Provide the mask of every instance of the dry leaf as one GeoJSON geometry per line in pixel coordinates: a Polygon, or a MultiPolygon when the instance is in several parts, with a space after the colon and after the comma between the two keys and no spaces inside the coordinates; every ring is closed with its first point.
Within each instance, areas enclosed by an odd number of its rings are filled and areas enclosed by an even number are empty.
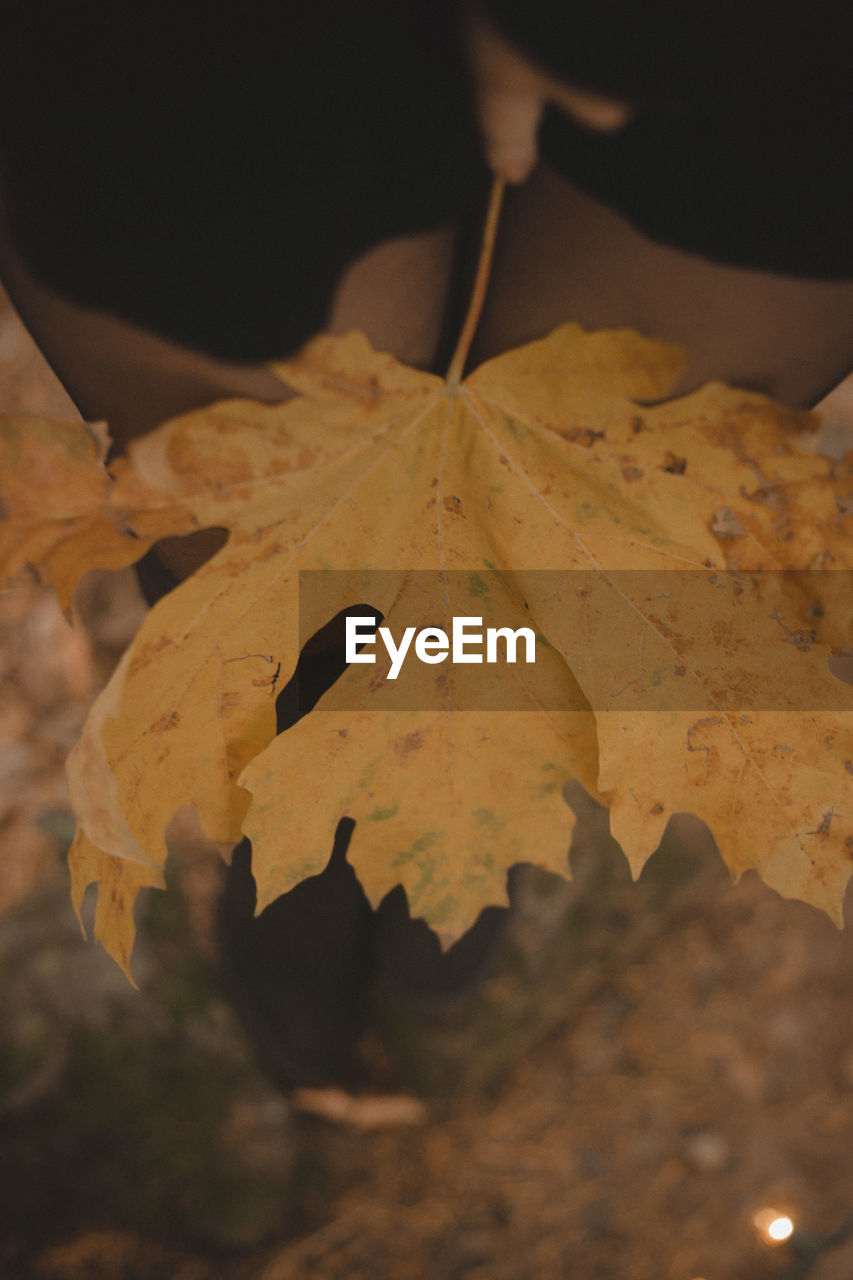
{"type": "Polygon", "coordinates": [[[372,1130],[400,1126],[419,1125],[425,1123],[427,1117],[426,1108],[422,1100],[405,1094],[371,1095],[352,1095],[334,1087],[317,1088],[301,1087],[292,1096],[292,1102],[300,1110],[355,1129],[372,1130]]]}
{"type": "MultiPolygon", "coordinates": [[[[223,550],[153,609],[93,714],[69,768],[80,833],[73,862],[77,898],[93,877],[102,880],[99,934],[126,967],[132,940],[132,898],[139,883],[158,883],[167,822],[183,803],[194,802],[207,835],[221,842],[251,836],[261,906],[325,865],[340,816],[356,819],[349,857],[372,901],[402,882],[412,907],[449,941],[488,903],[505,901],[506,868],[522,859],[565,873],[573,818],[560,795],[569,777],[610,801],[615,832],[637,872],[674,811],[687,810],[706,820],[735,875],[752,866],[782,892],[806,898],[838,917],[853,842],[853,699],[826,668],[829,653],[850,643],[850,460],[833,462],[810,453],[801,421],[761,397],[714,384],[680,400],[659,404],[683,364],[680,352],[626,330],[591,334],[567,324],[547,338],[488,362],[457,387],[373,352],[361,335],[317,339],[276,372],[301,395],[277,407],[232,400],[169,422],[132,446],[129,459],[62,507],[82,534],[64,549],[62,584],[95,564],[127,562],[131,541],[142,550],[158,535],[220,525],[232,531],[223,550]],[[299,574],[331,570],[302,601],[304,638],[348,604],[370,603],[396,636],[402,624],[449,626],[460,597],[419,597],[422,571],[445,571],[489,625],[532,626],[539,638],[535,667],[517,665],[473,701],[471,670],[447,663],[388,679],[388,664],[352,665],[308,716],[276,738],[275,699],[299,658],[299,574]],[[759,571],[801,570],[790,578],[759,571]]],[[[63,434],[50,455],[57,475],[73,447],[63,434]]],[[[25,510],[13,483],[10,512],[25,510]]]]}
{"type": "Polygon", "coordinates": [[[135,562],[148,546],[138,547],[129,531],[109,509],[110,478],[103,464],[109,444],[103,424],[83,424],[73,420],[50,422],[22,415],[3,417],[3,457],[4,479],[0,509],[0,561],[7,581],[36,566],[43,580],[56,586],[64,611],[69,612],[74,588],[85,567],[119,568],[135,562]]]}

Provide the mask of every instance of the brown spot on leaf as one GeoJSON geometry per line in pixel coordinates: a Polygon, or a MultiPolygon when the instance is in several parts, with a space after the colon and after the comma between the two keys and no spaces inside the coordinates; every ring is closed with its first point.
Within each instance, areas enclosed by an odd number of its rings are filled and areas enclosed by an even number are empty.
{"type": "Polygon", "coordinates": [[[751,492],[747,492],[744,486],[740,485],[740,493],[746,500],[763,505],[773,510],[783,510],[788,504],[788,497],[781,485],[777,483],[763,485],[751,492]]]}
{"type": "Polygon", "coordinates": [[[631,422],[631,428],[634,435],[639,434],[644,429],[645,425],[643,418],[639,416],[635,416],[631,422]]]}
{"type": "Polygon", "coordinates": [[[174,729],[180,722],[180,715],[174,710],[163,716],[151,726],[153,731],[159,733],[174,729]]]}
{"type": "Polygon", "coordinates": [[[563,438],[584,448],[591,448],[594,442],[598,439],[604,439],[604,432],[586,428],[567,428],[559,431],[559,435],[563,438]]]}
{"type": "Polygon", "coordinates": [[[674,673],[678,676],[685,676],[687,668],[685,664],[680,664],[674,667],[674,673]]]}
{"type": "Polygon", "coordinates": [[[746,533],[746,529],[732,510],[728,507],[723,507],[714,512],[711,525],[711,532],[720,539],[727,539],[739,537],[746,533]]]}
{"type": "Polygon", "coordinates": [[[671,474],[682,475],[685,473],[687,465],[687,458],[680,457],[669,450],[666,450],[665,459],[661,469],[671,474]]]}
{"type": "Polygon", "coordinates": [[[395,753],[400,757],[405,758],[417,751],[423,746],[424,736],[420,730],[411,732],[396,740],[392,743],[395,753]]]}
{"type": "Polygon", "coordinates": [[[800,652],[809,652],[812,645],[816,642],[817,636],[815,632],[799,629],[790,631],[783,620],[775,610],[770,616],[778,622],[783,631],[783,642],[794,645],[800,652]]]}
{"type": "Polygon", "coordinates": [[[621,472],[623,480],[627,483],[634,481],[642,477],[644,473],[643,469],[632,464],[622,465],[621,472]]]}
{"type": "Polygon", "coordinates": [[[134,672],[143,667],[156,658],[158,654],[172,645],[173,641],[164,636],[155,642],[150,642],[141,646],[134,661],[130,663],[129,672],[134,672]]]}
{"type": "Polygon", "coordinates": [[[460,498],[454,495],[449,495],[443,499],[443,505],[445,510],[452,513],[461,513],[462,505],[460,498]]]}
{"type": "Polygon", "coordinates": [[[663,812],[663,805],[657,801],[650,809],[650,813],[657,815],[663,812]]]}
{"type": "Polygon", "coordinates": [[[301,449],[299,453],[295,469],[299,470],[308,469],[316,462],[318,455],[317,449],[305,446],[301,449]]]}
{"type": "Polygon", "coordinates": [[[708,725],[715,726],[723,723],[723,717],[719,716],[707,716],[701,718],[694,723],[687,732],[687,747],[689,751],[702,750],[706,750],[706,748],[694,746],[692,741],[693,735],[699,731],[703,726],[708,725]]]}
{"type": "Polygon", "coordinates": [[[833,810],[831,809],[824,814],[820,823],[814,834],[823,835],[828,835],[830,830],[830,826],[833,815],[833,810]]]}
{"type": "Polygon", "coordinates": [[[843,517],[853,515],[853,494],[836,497],[836,505],[840,515],[843,517]]]}
{"type": "Polygon", "coordinates": [[[848,759],[844,762],[844,766],[846,770],[853,776],[853,760],[848,759]]]}

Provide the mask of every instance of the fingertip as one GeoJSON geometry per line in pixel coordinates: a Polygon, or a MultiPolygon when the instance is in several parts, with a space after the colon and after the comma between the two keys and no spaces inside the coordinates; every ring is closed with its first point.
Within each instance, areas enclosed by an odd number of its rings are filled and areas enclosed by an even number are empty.
{"type": "Polygon", "coordinates": [[[528,178],[538,162],[538,149],[534,130],[520,131],[501,130],[487,133],[484,139],[486,157],[489,165],[495,175],[512,184],[520,184],[528,178]]]}
{"type": "Polygon", "coordinates": [[[508,150],[504,148],[487,148],[487,159],[490,167],[495,176],[502,178],[509,184],[518,185],[526,181],[535,167],[538,159],[536,151],[527,151],[508,150]]]}

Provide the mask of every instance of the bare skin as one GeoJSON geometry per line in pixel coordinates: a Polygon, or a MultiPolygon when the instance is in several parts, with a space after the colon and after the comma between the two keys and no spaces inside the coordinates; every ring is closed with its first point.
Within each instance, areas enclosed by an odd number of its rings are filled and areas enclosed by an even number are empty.
{"type": "Polygon", "coordinates": [[[714,378],[763,392],[794,408],[810,407],[847,375],[853,363],[853,282],[812,281],[722,266],[652,241],[615,213],[541,165],[523,185],[508,192],[488,301],[473,352],[477,360],[541,336],[569,318],[591,329],[630,326],[647,335],[684,345],[691,360],[676,390],[681,393],[714,378]]]}

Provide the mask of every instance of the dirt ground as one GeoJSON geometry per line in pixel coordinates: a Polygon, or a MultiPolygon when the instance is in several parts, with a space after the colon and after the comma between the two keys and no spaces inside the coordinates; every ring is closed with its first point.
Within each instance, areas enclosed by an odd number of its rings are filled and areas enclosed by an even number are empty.
{"type": "MultiPolygon", "coordinates": [[[[571,855],[573,884],[526,868],[512,876],[509,926],[476,984],[454,997],[408,998],[393,990],[374,990],[361,1051],[375,1066],[376,1088],[354,1097],[330,1089],[285,1096],[266,1079],[221,985],[210,922],[223,868],[187,841],[167,894],[151,894],[141,908],[135,992],[102,950],[83,940],[69,904],[63,859],[73,829],[62,768],[90,700],[131,634],[143,609],[130,574],[88,580],[78,600],[89,631],[69,629],[49,593],[33,586],[0,595],[0,1142],[0,1275],[30,1280],[452,1280],[596,1279],[643,1280],[848,1280],[853,1274],[853,937],[804,904],[783,902],[751,876],[732,887],[708,836],[689,818],[674,825],[637,885],[607,834],[605,816],[587,801],[571,855]],[[768,1209],[794,1222],[793,1238],[773,1246],[755,1219],[768,1209]]],[[[0,310],[0,409],[59,415],[73,411],[6,304],[0,310]]]]}

